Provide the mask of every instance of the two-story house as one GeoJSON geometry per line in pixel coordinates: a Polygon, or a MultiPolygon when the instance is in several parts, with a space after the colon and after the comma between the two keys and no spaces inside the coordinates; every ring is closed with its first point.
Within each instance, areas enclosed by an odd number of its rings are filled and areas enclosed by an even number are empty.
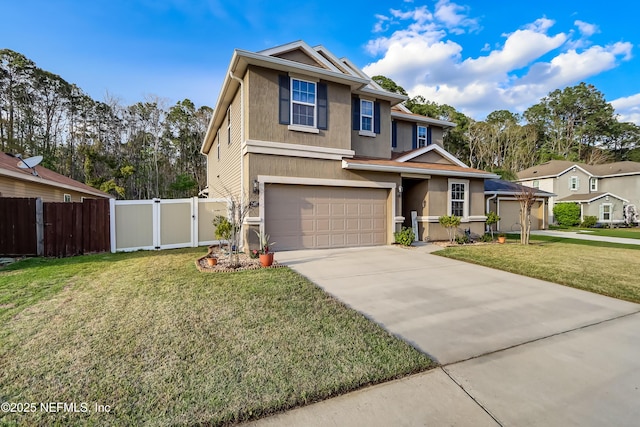
{"type": "Polygon", "coordinates": [[[277,250],[377,245],[390,244],[394,241],[393,233],[404,225],[414,227],[420,240],[444,240],[448,234],[438,223],[439,215],[454,214],[462,217],[462,228],[481,235],[484,230],[484,180],[495,175],[468,167],[443,148],[443,130],[455,124],[413,114],[401,104],[407,97],[384,90],[346,58],[339,59],[322,46],[311,47],[302,40],[259,52],[234,51],[201,151],[208,159],[208,197],[225,197],[232,193],[237,199],[258,202],[244,223],[245,242],[253,242],[249,229],[259,227],[277,243],[277,250]]]}
{"type": "Polygon", "coordinates": [[[640,163],[627,161],[595,165],[559,160],[553,160],[526,169],[518,173],[518,180],[521,184],[537,188],[556,194],[548,200],[549,220],[553,222],[553,208],[556,203],[566,202],[580,204],[582,216],[596,216],[599,223],[606,224],[622,223],[623,219],[623,208],[629,204],[640,206],[640,163]]]}

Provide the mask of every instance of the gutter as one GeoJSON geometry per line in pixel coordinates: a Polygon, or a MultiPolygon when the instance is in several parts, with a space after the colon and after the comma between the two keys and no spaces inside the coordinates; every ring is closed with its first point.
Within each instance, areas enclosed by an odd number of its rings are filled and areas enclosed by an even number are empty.
{"type": "MultiPolygon", "coordinates": [[[[244,89],[243,80],[234,75],[232,71],[229,71],[229,77],[234,80],[238,82],[240,86],[240,131],[241,139],[240,144],[242,147],[245,143],[244,114],[245,114],[244,107],[244,89]]],[[[240,157],[239,155],[240,163],[240,204],[244,203],[244,172],[243,161],[244,155],[242,154],[242,150],[240,150],[240,157]]],[[[241,236],[245,235],[244,234],[244,224],[241,224],[241,236]]],[[[240,244],[241,249],[245,239],[241,239],[243,240],[240,244]]]]}
{"type": "Polygon", "coordinates": [[[494,193],[493,196],[490,197],[486,199],[486,208],[485,212],[488,213],[490,210],[489,205],[490,207],[490,200],[491,200],[495,199],[498,195],[498,193],[494,193]]]}

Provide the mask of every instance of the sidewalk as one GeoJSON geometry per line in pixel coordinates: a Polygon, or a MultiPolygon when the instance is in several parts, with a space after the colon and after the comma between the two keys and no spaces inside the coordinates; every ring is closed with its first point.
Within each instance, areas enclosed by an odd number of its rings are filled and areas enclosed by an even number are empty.
{"type": "Polygon", "coordinates": [[[540,235],[564,238],[605,242],[624,244],[640,245],[640,239],[623,238],[593,235],[588,234],[588,231],[580,232],[569,232],[549,230],[535,230],[530,232],[533,235],[540,235]]]}

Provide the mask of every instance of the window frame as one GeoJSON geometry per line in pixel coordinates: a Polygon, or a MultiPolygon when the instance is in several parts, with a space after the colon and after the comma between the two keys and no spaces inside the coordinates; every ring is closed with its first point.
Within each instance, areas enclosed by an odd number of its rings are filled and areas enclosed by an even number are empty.
{"type": "Polygon", "coordinates": [[[289,105],[290,111],[290,127],[299,127],[309,129],[317,129],[318,116],[318,82],[303,79],[295,77],[290,77],[290,101],[289,105]],[[298,81],[313,85],[314,89],[313,95],[314,97],[314,103],[300,101],[294,100],[294,82],[298,81]],[[313,107],[313,125],[295,123],[294,118],[294,105],[296,104],[308,107],[313,107]]]}
{"type": "Polygon", "coordinates": [[[370,134],[374,134],[375,106],[374,101],[367,99],[360,98],[360,131],[364,133],[370,134]],[[370,119],[370,129],[365,129],[363,123],[365,118],[370,119]],[[370,106],[371,114],[364,114],[364,108],[365,103],[370,106]]]}
{"type": "Polygon", "coordinates": [[[469,180],[453,179],[448,179],[447,204],[447,215],[453,215],[454,210],[452,206],[454,202],[462,202],[462,215],[460,216],[463,220],[467,220],[469,216],[469,210],[470,184],[469,180]],[[453,185],[463,185],[463,194],[462,199],[458,198],[453,198],[453,185]]]}
{"type": "Polygon", "coordinates": [[[539,180],[535,179],[536,180],[533,180],[532,184],[532,188],[540,189],[539,188],[540,183],[539,180]]]}
{"type": "Polygon", "coordinates": [[[65,193],[63,195],[63,201],[66,203],[70,203],[72,202],[72,198],[71,194],[65,193]]]}
{"type": "Polygon", "coordinates": [[[416,130],[417,147],[420,148],[426,147],[428,145],[427,126],[417,125],[416,130]],[[421,138],[420,132],[422,128],[424,130],[424,134],[421,138]]]}
{"type": "Polygon", "coordinates": [[[590,191],[597,192],[598,190],[598,179],[593,177],[591,177],[589,183],[589,185],[590,191]]]}
{"type": "Polygon", "coordinates": [[[611,222],[612,221],[613,209],[613,204],[611,203],[602,203],[601,205],[600,216],[600,220],[603,221],[611,222]],[[608,212],[605,212],[605,208],[608,208],[608,212]],[[608,218],[605,218],[605,214],[608,215],[608,218]]]}

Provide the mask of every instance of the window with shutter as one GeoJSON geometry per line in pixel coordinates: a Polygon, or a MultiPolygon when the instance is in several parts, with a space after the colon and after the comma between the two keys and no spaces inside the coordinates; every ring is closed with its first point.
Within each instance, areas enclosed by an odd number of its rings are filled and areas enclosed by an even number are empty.
{"type": "Polygon", "coordinates": [[[326,83],[309,81],[290,77],[285,75],[279,75],[279,123],[289,125],[289,130],[318,133],[318,129],[328,130],[328,89],[326,83]]]}

